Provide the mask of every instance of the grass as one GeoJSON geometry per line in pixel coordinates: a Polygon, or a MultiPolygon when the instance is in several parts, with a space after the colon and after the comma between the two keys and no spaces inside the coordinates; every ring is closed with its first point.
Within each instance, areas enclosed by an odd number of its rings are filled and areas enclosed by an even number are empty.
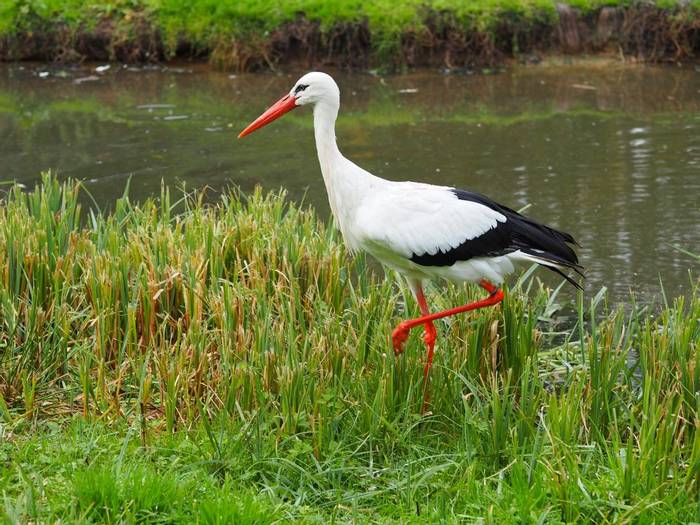
{"type": "MultiPolygon", "coordinates": [[[[8,0],[0,10],[0,33],[10,33],[19,29],[30,28],[35,24],[46,23],[56,16],[66,25],[76,27],[81,25],[94,26],[103,16],[114,16],[119,20],[127,22],[142,13],[154,20],[158,29],[164,33],[166,41],[170,41],[175,45],[178,38],[185,36],[197,45],[208,46],[211,40],[228,35],[245,35],[268,32],[296,19],[299,13],[304,13],[308,19],[317,21],[326,29],[337,23],[367,20],[369,27],[378,34],[387,35],[397,34],[421,25],[425,8],[453,11],[460,20],[475,19],[481,24],[488,24],[490,19],[503,12],[555,15],[555,2],[550,0],[481,0],[466,3],[453,0],[426,1],[422,0],[403,0],[398,3],[385,0],[376,1],[360,0],[336,0],[332,2],[313,0],[297,0],[282,3],[269,0],[253,0],[231,1],[199,0],[193,3],[182,0],[135,0],[128,2],[117,0],[102,2],[95,0],[8,0]]],[[[619,0],[578,0],[580,6],[591,9],[604,5],[625,3],[619,0]]]]}
{"type": "MultiPolygon", "coordinates": [[[[160,198],[135,205],[124,195],[109,214],[80,210],[86,198],[80,184],[47,176],[29,193],[13,187],[0,209],[0,481],[5,522],[215,523],[356,522],[607,523],[700,522],[700,369],[697,365],[700,336],[700,283],[690,281],[688,294],[653,310],[630,303],[626,310],[607,307],[604,290],[594,298],[579,297],[573,320],[559,324],[558,290],[546,290],[528,272],[509,290],[503,306],[441,324],[431,388],[431,413],[422,417],[422,347],[418,333],[411,336],[405,356],[395,359],[387,335],[400,318],[418,313],[406,291],[368,269],[363,257],[350,260],[334,230],[321,223],[314,213],[286,201],[283,194],[229,194],[217,205],[204,205],[201,193],[174,195],[164,186],[160,198]]],[[[442,308],[479,296],[477,289],[449,287],[430,296],[442,308]]]]}
{"type": "MultiPolygon", "coordinates": [[[[242,70],[273,66],[282,48],[290,48],[293,59],[295,46],[314,55],[338,55],[344,64],[366,66],[365,53],[368,46],[380,66],[407,64],[415,51],[402,48],[411,40],[417,49],[424,44],[446,50],[445,65],[461,62],[460,55],[467,54],[472,62],[494,64],[495,54],[528,52],[543,46],[537,42],[550,40],[558,19],[556,0],[405,0],[398,2],[387,0],[296,0],[285,2],[269,0],[108,0],[7,0],[0,5],[0,36],[6,39],[5,51],[0,40],[0,53],[7,57],[38,57],[74,61],[84,57],[125,61],[151,61],[159,56],[171,58],[179,54],[210,57],[213,62],[242,70]],[[444,32],[456,34],[452,42],[444,32]],[[492,40],[504,40],[494,46],[492,40]]],[[[648,3],[625,0],[571,0],[571,4],[585,16],[607,6],[630,8],[651,6],[667,13],[651,22],[648,31],[670,30],[662,39],[666,48],[672,38],[676,53],[684,49],[684,55],[692,56],[694,22],[700,0],[679,3],[675,0],[658,0],[648,3]]],[[[630,42],[624,45],[626,52],[651,52],[655,60],[674,56],[671,49],[657,56],[656,43],[634,41],[633,31],[628,28],[630,42]]],[[[644,12],[639,23],[646,23],[644,12]]]]}

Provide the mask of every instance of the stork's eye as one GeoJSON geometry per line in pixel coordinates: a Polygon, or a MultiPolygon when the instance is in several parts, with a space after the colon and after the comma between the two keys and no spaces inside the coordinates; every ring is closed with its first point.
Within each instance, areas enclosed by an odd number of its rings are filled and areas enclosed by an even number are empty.
{"type": "Polygon", "coordinates": [[[294,91],[294,93],[295,95],[309,87],[308,85],[298,84],[300,85],[297,85],[294,91]]]}

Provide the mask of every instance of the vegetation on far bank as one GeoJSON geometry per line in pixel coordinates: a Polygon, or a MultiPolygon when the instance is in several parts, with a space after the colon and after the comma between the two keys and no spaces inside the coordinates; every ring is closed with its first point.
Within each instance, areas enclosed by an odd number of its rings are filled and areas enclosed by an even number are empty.
{"type": "MultiPolygon", "coordinates": [[[[4,521],[244,523],[356,521],[369,522],[461,522],[482,519],[484,523],[671,523],[699,521],[700,455],[700,283],[689,281],[689,293],[654,309],[630,304],[626,310],[607,306],[604,291],[593,297],[580,296],[570,318],[562,323],[558,290],[547,290],[528,272],[509,290],[502,306],[442,323],[432,378],[430,413],[421,416],[423,347],[418,331],[410,337],[405,355],[395,359],[388,337],[395,322],[418,311],[395,283],[370,272],[363,257],[349,259],[335,231],[278,194],[227,195],[216,205],[204,205],[201,194],[173,195],[165,186],[159,199],[135,205],[124,195],[109,214],[81,210],[81,185],[47,177],[29,193],[12,186],[0,206],[0,472],[4,521]]],[[[437,308],[462,303],[481,294],[476,288],[450,287],[431,296],[437,308]]]]}
{"type": "Polygon", "coordinates": [[[0,5],[0,58],[75,61],[85,59],[133,61],[154,61],[177,57],[208,57],[213,63],[242,70],[273,67],[281,61],[300,61],[308,66],[333,64],[361,68],[429,65],[454,68],[492,65],[514,56],[533,61],[539,52],[555,51],[576,53],[609,51],[645,60],[682,60],[693,56],[700,46],[699,0],[639,2],[626,0],[572,0],[566,5],[550,0],[419,0],[383,1],[353,0],[276,2],[268,0],[193,1],[176,0],[7,0],[0,5]]]}

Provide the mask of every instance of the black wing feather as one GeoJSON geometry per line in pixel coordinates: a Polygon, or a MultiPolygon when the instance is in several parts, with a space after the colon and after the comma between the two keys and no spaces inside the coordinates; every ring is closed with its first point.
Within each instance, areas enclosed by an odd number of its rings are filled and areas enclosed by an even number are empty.
{"type": "Polygon", "coordinates": [[[446,251],[439,250],[436,254],[412,254],[411,261],[424,266],[450,266],[459,261],[465,261],[475,257],[501,256],[519,250],[542,260],[543,265],[561,274],[570,282],[580,288],[580,286],[556,268],[546,262],[572,269],[582,275],[577,256],[569,244],[578,245],[573,237],[569,234],[544,225],[524,216],[512,209],[501,205],[483,195],[453,188],[452,192],[461,200],[476,202],[497,211],[505,216],[506,220],[476,238],[467,240],[458,246],[446,251]]]}

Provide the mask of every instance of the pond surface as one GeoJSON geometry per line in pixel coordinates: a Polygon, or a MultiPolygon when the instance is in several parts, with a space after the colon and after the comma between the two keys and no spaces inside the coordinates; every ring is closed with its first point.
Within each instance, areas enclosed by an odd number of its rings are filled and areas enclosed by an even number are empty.
{"type": "MultiPolygon", "coordinates": [[[[581,244],[580,255],[587,272],[587,292],[594,293],[605,284],[616,301],[628,301],[631,289],[642,303],[659,298],[662,283],[668,296],[686,293],[690,285],[689,270],[697,277],[700,264],[670,245],[700,253],[700,73],[692,69],[609,66],[524,67],[495,75],[453,76],[425,72],[401,76],[335,75],[342,90],[342,105],[336,133],[344,154],[379,176],[396,180],[409,179],[451,185],[482,192],[515,209],[530,205],[526,214],[572,233],[581,244]]],[[[235,183],[247,191],[259,183],[268,189],[287,188],[294,199],[303,199],[328,215],[328,205],[314,149],[311,113],[303,109],[238,142],[236,133],[291,87],[298,75],[230,75],[195,66],[176,68],[87,67],[68,69],[29,64],[0,65],[0,180],[15,180],[30,186],[46,168],[86,181],[98,202],[107,205],[122,193],[129,176],[135,199],[158,193],[161,179],[173,185],[184,180],[189,188],[207,185],[218,190],[235,183]]],[[[548,283],[557,284],[558,278],[539,272],[548,283]]]]}

